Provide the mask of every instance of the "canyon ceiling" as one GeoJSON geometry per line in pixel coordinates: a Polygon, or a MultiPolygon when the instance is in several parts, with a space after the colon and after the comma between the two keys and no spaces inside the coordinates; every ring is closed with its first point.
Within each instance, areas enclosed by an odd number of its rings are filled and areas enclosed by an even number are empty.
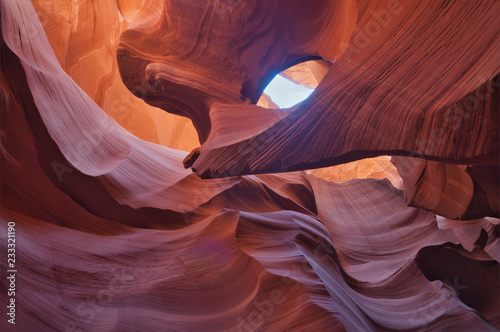
{"type": "Polygon", "coordinates": [[[500,1],[417,0],[1,0],[1,304],[0,331],[499,331],[500,317],[500,1]],[[316,90],[304,101],[282,110],[262,91],[279,72],[288,79],[316,90]],[[7,292],[13,280],[7,278],[10,235],[15,230],[15,296],[7,292]],[[15,326],[6,312],[15,298],[15,326]]]}

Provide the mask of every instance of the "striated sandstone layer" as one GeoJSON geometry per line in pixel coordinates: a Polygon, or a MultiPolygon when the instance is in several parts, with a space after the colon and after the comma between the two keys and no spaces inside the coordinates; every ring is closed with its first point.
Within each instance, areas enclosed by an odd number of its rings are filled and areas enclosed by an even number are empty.
{"type": "MultiPolygon", "coordinates": [[[[500,11],[500,1],[484,1],[480,4],[468,1],[407,1],[403,4],[392,0],[358,2],[358,20],[349,45],[342,57],[335,62],[311,96],[283,118],[273,121],[250,137],[234,132],[226,137],[229,143],[222,147],[209,138],[201,147],[201,154],[188,163],[204,178],[234,175],[287,171],[328,166],[385,154],[420,157],[449,163],[491,165],[499,164],[499,104],[500,64],[498,57],[500,22],[495,18],[500,11]]],[[[216,125],[213,116],[218,110],[216,105],[211,112],[212,127],[216,125]]],[[[332,61],[336,59],[323,54],[323,58],[332,61]]]]}
{"type": "Polygon", "coordinates": [[[15,224],[16,248],[16,325],[1,317],[0,331],[496,331],[500,330],[499,102],[500,40],[497,1],[322,1],[277,0],[267,1],[71,0],[43,1],[1,0],[1,54],[0,265],[2,272],[0,299],[4,309],[10,302],[6,242],[9,225],[15,224]],[[320,83],[310,98],[290,109],[278,109],[269,98],[255,106],[271,77],[303,60],[316,60],[282,74],[307,87],[320,83]]]}

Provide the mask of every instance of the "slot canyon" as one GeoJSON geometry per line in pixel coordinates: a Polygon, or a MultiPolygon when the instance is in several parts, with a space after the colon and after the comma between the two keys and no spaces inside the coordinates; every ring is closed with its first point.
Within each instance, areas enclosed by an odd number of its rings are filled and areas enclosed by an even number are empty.
{"type": "Polygon", "coordinates": [[[1,331],[98,331],[272,331],[500,331],[500,0],[1,0],[1,90],[0,239],[1,331]],[[283,108],[266,88],[275,77],[309,91],[305,100],[283,108]]]}

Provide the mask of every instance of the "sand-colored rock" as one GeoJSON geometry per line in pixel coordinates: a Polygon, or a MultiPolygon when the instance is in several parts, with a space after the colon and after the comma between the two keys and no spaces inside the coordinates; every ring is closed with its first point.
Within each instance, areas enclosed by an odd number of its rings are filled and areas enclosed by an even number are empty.
{"type": "Polygon", "coordinates": [[[131,21],[142,5],[141,0],[125,1],[56,0],[42,0],[33,2],[35,8],[53,49],[62,67],[87,95],[91,97],[99,106],[125,129],[141,139],[176,149],[190,151],[199,144],[196,132],[189,120],[169,114],[157,108],[149,106],[141,99],[143,91],[139,88],[133,91],[140,97],[138,98],[125,88],[118,72],[116,49],[121,32],[128,28],[131,21]]]}
{"type": "MultiPolygon", "coordinates": [[[[15,223],[16,324],[0,319],[0,331],[460,331],[497,331],[500,327],[499,225],[498,212],[498,133],[498,103],[497,68],[490,61],[497,38],[491,35],[497,3],[485,1],[483,7],[467,2],[407,2],[385,27],[359,52],[351,48],[374,14],[394,2],[303,1],[107,1],[81,0],[42,2],[0,0],[1,30],[0,257],[0,270],[8,271],[8,233],[15,223]],[[309,101],[283,111],[247,104],[256,101],[268,77],[311,52],[335,62],[322,81],[324,64],[312,71],[321,82],[309,101]],[[473,96],[482,100],[467,118],[455,107],[444,126],[454,134],[425,141],[444,107],[473,96]],[[356,163],[337,165],[325,171],[335,182],[326,181],[304,171],[284,171],[337,164],[350,160],[356,163]],[[196,140],[185,121],[193,121],[202,145],[195,153],[182,152],[196,140]],[[256,137],[264,138],[259,144],[233,148],[256,137]],[[193,164],[200,174],[225,178],[202,179],[188,168],[193,164]],[[386,76],[380,81],[369,75],[371,69],[386,76]],[[425,91],[432,102],[410,94],[425,91]],[[472,85],[475,74],[491,75],[472,85]],[[455,48],[462,50],[455,58],[446,58],[455,48]],[[413,105],[407,113],[394,104],[413,105]],[[392,166],[386,153],[399,155],[392,166]],[[404,191],[395,187],[400,173],[404,191]],[[352,149],[348,156],[329,153],[352,149]]],[[[10,302],[9,279],[1,277],[0,303],[6,307],[10,302]]]]}
{"type": "Polygon", "coordinates": [[[403,182],[397,171],[396,167],[391,162],[390,157],[382,156],[381,157],[364,159],[331,167],[311,170],[309,172],[319,177],[328,181],[342,182],[358,178],[369,178],[382,179],[386,178],[389,179],[393,186],[400,189],[403,189],[403,182]]]}

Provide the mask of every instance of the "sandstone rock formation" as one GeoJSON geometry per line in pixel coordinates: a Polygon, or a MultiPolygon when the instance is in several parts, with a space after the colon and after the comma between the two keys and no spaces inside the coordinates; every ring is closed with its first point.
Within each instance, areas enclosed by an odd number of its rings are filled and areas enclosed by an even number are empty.
{"type": "MultiPolygon", "coordinates": [[[[358,1],[358,23],[348,48],[343,55],[331,68],[311,97],[287,116],[277,122],[270,122],[267,129],[261,130],[252,137],[232,135],[231,144],[222,147],[208,139],[202,146],[202,153],[192,166],[202,177],[212,177],[316,168],[384,154],[417,156],[452,163],[497,165],[499,154],[498,92],[500,66],[498,52],[500,22],[494,18],[500,10],[498,1],[484,1],[481,6],[471,2],[407,2],[404,6],[396,1],[358,1]]],[[[333,61],[333,57],[322,54],[323,58],[333,61]]]]}
{"type": "Polygon", "coordinates": [[[500,234],[499,203],[500,29],[498,0],[473,1],[317,0],[226,1],[112,0],[1,0],[1,228],[1,302],[4,309],[15,298],[15,326],[4,316],[0,321],[0,331],[496,331],[500,330],[500,234]],[[284,70],[283,76],[307,86],[319,85],[307,100],[289,109],[278,109],[269,98],[256,105],[268,81],[284,70]],[[9,295],[7,234],[9,225],[15,224],[15,295],[9,295]]]}

